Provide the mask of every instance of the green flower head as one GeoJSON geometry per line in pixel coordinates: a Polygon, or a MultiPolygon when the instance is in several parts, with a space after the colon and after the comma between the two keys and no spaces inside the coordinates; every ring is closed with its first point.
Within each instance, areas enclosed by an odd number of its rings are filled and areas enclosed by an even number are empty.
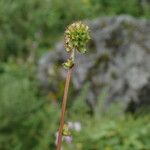
{"type": "Polygon", "coordinates": [[[65,47],[66,51],[70,53],[71,54],[69,59],[64,63],[63,62],[63,67],[66,69],[70,69],[74,66],[75,62],[75,50],[79,51],[81,53],[85,53],[86,51],[86,45],[90,38],[89,29],[89,27],[81,22],[76,22],[68,26],[65,32],[65,47]]]}
{"type": "Polygon", "coordinates": [[[86,48],[85,48],[88,41],[89,41],[90,37],[89,31],[89,27],[81,22],[76,22],[68,26],[65,32],[65,47],[67,52],[71,52],[74,49],[78,50],[80,53],[84,53],[86,52],[86,48]]]}

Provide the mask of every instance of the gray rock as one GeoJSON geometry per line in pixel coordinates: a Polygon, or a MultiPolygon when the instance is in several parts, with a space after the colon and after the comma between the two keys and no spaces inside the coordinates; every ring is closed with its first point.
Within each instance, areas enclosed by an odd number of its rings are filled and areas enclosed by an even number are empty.
{"type": "MultiPolygon", "coordinates": [[[[142,107],[142,101],[146,101],[146,105],[150,103],[150,99],[149,95],[150,91],[150,30],[150,21],[142,19],[136,19],[132,17],[128,16],[117,16],[115,17],[104,17],[100,18],[90,21],[84,21],[90,26],[92,39],[90,44],[88,46],[88,50],[87,54],[83,55],[77,54],[76,59],[76,66],[75,66],[72,80],[73,84],[72,89],[76,95],[82,88],[82,87],[86,82],[90,82],[90,89],[87,95],[87,100],[90,104],[93,109],[95,107],[98,96],[103,89],[106,88],[108,89],[108,95],[106,99],[106,103],[110,103],[114,101],[119,100],[127,105],[131,102],[140,104],[142,107]],[[141,96],[145,88],[147,92],[143,97],[141,96]]],[[[49,87],[53,89],[54,86],[58,91],[60,82],[64,80],[65,76],[65,71],[60,67],[61,63],[65,61],[67,57],[67,55],[64,50],[63,41],[59,41],[61,42],[56,43],[55,51],[51,51],[44,55],[39,61],[38,73],[38,77],[40,81],[42,86],[46,88],[49,87]]]]}

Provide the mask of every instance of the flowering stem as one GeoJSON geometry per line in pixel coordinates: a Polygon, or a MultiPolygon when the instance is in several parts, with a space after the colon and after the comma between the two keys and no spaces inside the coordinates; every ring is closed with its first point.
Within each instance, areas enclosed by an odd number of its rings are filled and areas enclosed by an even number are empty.
{"type": "Polygon", "coordinates": [[[63,99],[62,104],[61,115],[60,120],[60,124],[58,134],[56,150],[60,150],[61,148],[63,132],[64,124],[65,115],[67,100],[69,85],[70,82],[72,69],[75,63],[75,50],[77,50],[81,53],[85,53],[86,51],[85,46],[87,42],[88,42],[90,38],[89,31],[89,27],[86,25],[80,22],[75,22],[69,26],[65,32],[65,49],[69,54],[70,52],[70,56],[64,64],[63,62],[63,67],[68,70],[66,80],[65,86],[63,99]]]}
{"type": "Polygon", "coordinates": [[[62,104],[61,115],[60,120],[60,124],[58,134],[57,145],[57,149],[55,150],[60,150],[61,149],[62,139],[62,135],[64,123],[65,114],[67,101],[68,93],[69,86],[71,77],[72,69],[69,69],[67,73],[65,86],[63,99],[62,104]]]}

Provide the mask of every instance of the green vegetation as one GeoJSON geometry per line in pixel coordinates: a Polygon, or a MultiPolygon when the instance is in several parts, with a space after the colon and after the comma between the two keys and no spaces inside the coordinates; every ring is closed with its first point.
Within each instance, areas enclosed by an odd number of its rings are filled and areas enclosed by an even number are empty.
{"type": "MultiPolygon", "coordinates": [[[[150,18],[149,5],[141,5],[138,0],[63,0],[0,0],[0,150],[55,150],[55,134],[58,127],[60,106],[59,105],[62,94],[62,90],[61,88],[58,94],[58,98],[55,102],[50,99],[48,95],[44,95],[41,91],[36,76],[36,65],[37,59],[43,52],[52,48],[57,39],[61,38],[67,25],[77,20],[85,19],[89,19],[105,15],[129,14],[136,17],[150,18]],[[35,60],[31,63],[28,59],[33,53],[35,56],[35,60]]],[[[63,143],[66,150],[150,150],[149,138],[150,140],[150,131],[149,114],[137,117],[134,115],[124,115],[122,110],[118,110],[117,104],[107,112],[103,112],[103,100],[105,100],[106,92],[102,93],[97,106],[92,115],[85,101],[88,90],[88,84],[86,84],[80,92],[78,96],[69,102],[67,114],[69,121],[79,121],[82,128],[80,132],[72,131],[73,142],[70,144],[63,143]]],[[[62,88],[63,80],[60,86],[62,88]]]]}
{"type": "Polygon", "coordinates": [[[125,118],[117,119],[113,119],[106,116],[107,119],[89,120],[83,127],[83,131],[81,131],[80,135],[76,134],[75,134],[74,138],[76,147],[80,146],[79,148],[75,148],[75,149],[84,150],[94,150],[92,149],[99,150],[148,150],[150,147],[149,141],[150,135],[149,133],[150,129],[148,122],[148,116],[143,118],[138,118],[134,119],[134,118],[130,116],[126,116],[125,118]]]}
{"type": "Polygon", "coordinates": [[[67,25],[77,20],[92,18],[104,15],[129,14],[138,17],[150,18],[150,13],[149,9],[150,9],[148,5],[141,5],[138,0],[128,0],[124,1],[118,0],[74,0],[70,1],[70,0],[26,0],[27,1],[21,0],[1,0],[0,3],[0,60],[7,60],[11,56],[19,57],[22,56],[26,58],[34,49],[42,51],[51,47],[58,35],[61,35],[67,25]]]}
{"type": "MultiPolygon", "coordinates": [[[[82,129],[81,132],[76,132],[74,131],[72,132],[73,136],[73,141],[72,145],[74,145],[72,149],[73,150],[128,150],[148,150],[150,147],[149,139],[150,137],[150,131],[149,114],[145,115],[141,114],[141,117],[138,113],[138,118],[136,115],[126,114],[123,113],[124,106],[123,105],[122,107],[120,103],[114,103],[108,111],[104,111],[105,100],[107,92],[107,89],[103,90],[100,95],[98,99],[98,103],[92,116],[86,113],[90,111],[89,110],[88,106],[86,105],[84,101],[86,97],[86,93],[88,92],[88,84],[86,84],[83,88],[76,100],[69,109],[70,111],[70,118],[74,121],[78,120],[81,124],[82,129]],[[73,114],[75,111],[75,115],[73,114]],[[71,112],[72,109],[73,112],[71,112]],[[83,116],[81,117],[78,116],[83,116]]],[[[69,145],[64,144],[65,150],[69,150],[71,145],[67,144],[69,145]]]]}
{"type": "MultiPolygon", "coordinates": [[[[4,67],[3,72],[0,76],[0,123],[0,149],[5,150],[25,150],[30,149],[37,150],[46,149],[55,150],[54,140],[55,142],[55,131],[57,130],[58,122],[58,118],[59,107],[56,105],[54,105],[48,101],[47,97],[40,96],[35,79],[30,74],[33,70],[26,66],[10,64],[4,67]]],[[[116,103],[108,112],[104,113],[101,108],[103,105],[103,101],[102,101],[105,97],[105,90],[101,95],[99,99],[99,104],[96,108],[94,113],[92,116],[88,113],[89,109],[85,102],[86,94],[88,91],[88,84],[83,87],[83,89],[78,96],[75,102],[70,102],[72,103],[68,110],[69,121],[76,121],[80,122],[82,127],[80,132],[72,131],[73,140],[72,144],[73,146],[72,150],[101,150],[99,149],[108,150],[121,150],[119,149],[128,150],[148,150],[150,147],[149,143],[150,133],[149,116],[145,115],[141,117],[137,117],[129,115],[125,116],[121,114],[119,108],[116,103]]],[[[64,142],[64,146],[66,150],[69,150],[71,145],[64,142]]]]}
{"type": "Polygon", "coordinates": [[[19,65],[10,64],[6,66],[0,76],[0,123],[1,121],[0,128],[0,150],[14,150],[41,149],[48,149],[49,146],[54,145],[53,141],[54,139],[54,133],[56,130],[56,126],[58,115],[58,108],[53,106],[49,103],[45,97],[39,96],[38,86],[34,79],[29,72],[31,71],[29,66],[25,66],[19,65]]]}

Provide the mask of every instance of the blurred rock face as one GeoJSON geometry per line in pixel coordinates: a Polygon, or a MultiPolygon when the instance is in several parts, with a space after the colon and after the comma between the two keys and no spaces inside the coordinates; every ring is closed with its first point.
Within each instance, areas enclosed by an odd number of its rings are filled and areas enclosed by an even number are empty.
{"type": "MultiPolygon", "coordinates": [[[[80,55],[76,56],[76,65],[74,69],[73,79],[72,80],[73,84],[73,88],[75,92],[79,91],[86,82],[90,82],[90,89],[87,95],[87,100],[93,109],[96,104],[97,98],[103,88],[108,88],[108,94],[106,103],[110,103],[116,100],[119,100],[126,104],[133,103],[135,107],[134,110],[145,104],[146,105],[150,104],[150,41],[150,21],[146,20],[141,20],[133,18],[129,16],[119,16],[117,17],[105,17],[85,22],[90,26],[91,32],[92,40],[88,47],[88,52],[84,55],[80,55]]],[[[39,79],[41,82],[42,87],[47,88],[59,90],[59,82],[65,79],[65,72],[63,68],[59,66],[65,59],[66,55],[62,41],[57,43],[54,51],[49,52],[42,57],[39,61],[38,74],[39,79]]]]}

